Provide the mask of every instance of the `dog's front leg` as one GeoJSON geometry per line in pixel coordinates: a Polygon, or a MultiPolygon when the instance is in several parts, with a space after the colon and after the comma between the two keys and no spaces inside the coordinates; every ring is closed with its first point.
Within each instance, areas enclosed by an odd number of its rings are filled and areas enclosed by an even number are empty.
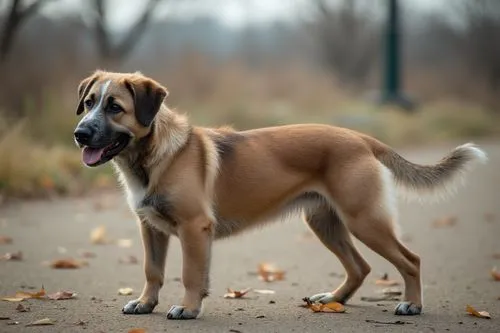
{"type": "Polygon", "coordinates": [[[211,247],[213,236],[213,226],[211,221],[205,217],[200,217],[179,225],[178,233],[182,248],[183,258],[182,278],[185,289],[185,295],[181,306],[177,305],[172,306],[167,315],[167,319],[194,319],[200,314],[203,298],[208,296],[209,280],[209,271],[211,251],[211,247]]]}
{"type": "Polygon", "coordinates": [[[144,267],[146,278],[146,282],[140,297],[127,303],[121,311],[126,314],[142,314],[151,313],[158,303],[159,292],[164,282],[164,274],[166,257],[169,239],[168,235],[148,225],[145,219],[140,218],[140,227],[144,250],[144,267]]]}

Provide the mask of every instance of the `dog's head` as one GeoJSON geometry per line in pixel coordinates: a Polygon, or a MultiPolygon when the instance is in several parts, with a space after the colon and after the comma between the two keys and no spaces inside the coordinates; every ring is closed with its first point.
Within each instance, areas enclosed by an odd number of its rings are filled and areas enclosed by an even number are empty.
{"type": "Polygon", "coordinates": [[[138,73],[115,73],[98,71],[81,82],[78,88],[79,100],[76,111],[76,115],[85,114],[75,129],[74,136],[76,143],[82,150],[82,160],[88,166],[95,166],[105,163],[122,152],[135,141],[145,136],[150,132],[151,125],[164,100],[168,93],[166,89],[157,82],[138,73]]]}

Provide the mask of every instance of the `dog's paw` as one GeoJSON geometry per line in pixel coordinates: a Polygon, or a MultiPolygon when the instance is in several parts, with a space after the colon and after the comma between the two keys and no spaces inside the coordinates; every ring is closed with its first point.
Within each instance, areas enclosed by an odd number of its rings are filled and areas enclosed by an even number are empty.
{"type": "Polygon", "coordinates": [[[334,293],[330,292],[326,292],[322,293],[316,294],[310,297],[308,297],[308,300],[314,303],[320,303],[325,304],[333,302],[338,302],[343,303],[343,301],[338,299],[338,297],[336,297],[334,293]]]}
{"type": "Polygon", "coordinates": [[[395,315],[417,315],[421,314],[422,310],[422,306],[421,305],[417,305],[413,303],[406,301],[405,302],[401,302],[396,306],[395,311],[395,315]]]}
{"type": "Polygon", "coordinates": [[[138,300],[133,300],[128,302],[122,309],[122,313],[127,314],[147,314],[152,313],[152,312],[156,305],[156,303],[142,302],[141,300],[137,299],[138,300]]]}
{"type": "Polygon", "coordinates": [[[196,319],[200,312],[199,310],[189,310],[182,306],[177,305],[173,305],[170,309],[167,314],[167,318],[169,319],[178,320],[183,319],[181,320],[192,319],[196,319]]]}

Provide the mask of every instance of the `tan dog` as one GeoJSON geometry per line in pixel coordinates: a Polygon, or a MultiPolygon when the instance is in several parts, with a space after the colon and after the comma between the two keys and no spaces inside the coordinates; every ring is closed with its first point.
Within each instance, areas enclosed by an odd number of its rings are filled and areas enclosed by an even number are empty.
{"type": "Polygon", "coordinates": [[[376,139],[351,130],[323,125],[294,125],[237,132],[227,128],[213,129],[190,126],[184,117],[168,109],[163,101],[168,91],[158,83],[138,73],[129,74],[98,71],[80,83],[77,114],[85,113],[75,132],[75,140],[83,150],[83,162],[89,166],[100,165],[112,159],[126,190],[130,207],[138,217],[144,246],[146,283],[141,296],[125,305],[122,312],[129,314],[151,313],[158,302],[159,291],[163,284],[167,245],[171,234],[180,238],[183,256],[182,280],[186,291],[181,305],[173,305],[166,316],[171,319],[193,319],[199,315],[203,298],[208,295],[211,246],[214,239],[229,236],[296,210],[303,209],[307,223],[323,244],[339,258],[348,273],[345,280],[336,290],[309,297],[312,302],[346,302],[361,285],[371,268],[351,242],[351,234],[393,264],[400,271],[405,283],[405,299],[394,309],[397,315],[416,315],[422,311],[422,292],[420,276],[420,259],[398,240],[394,231],[396,221],[395,184],[419,194],[441,194],[448,191],[473,162],[486,160],[486,156],[481,150],[469,144],[458,147],[436,165],[424,166],[413,164],[376,139]]]}

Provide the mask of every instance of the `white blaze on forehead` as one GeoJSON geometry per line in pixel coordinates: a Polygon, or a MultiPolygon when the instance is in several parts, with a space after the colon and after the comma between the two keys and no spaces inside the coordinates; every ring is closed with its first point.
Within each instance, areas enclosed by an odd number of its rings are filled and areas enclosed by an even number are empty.
{"type": "Polygon", "coordinates": [[[90,112],[86,114],[82,120],[82,121],[86,120],[90,120],[95,117],[95,116],[98,112],[97,111],[101,108],[105,98],[105,96],[111,82],[111,80],[109,80],[105,82],[105,83],[101,85],[100,92],[100,97],[98,103],[94,106],[90,112]]]}

